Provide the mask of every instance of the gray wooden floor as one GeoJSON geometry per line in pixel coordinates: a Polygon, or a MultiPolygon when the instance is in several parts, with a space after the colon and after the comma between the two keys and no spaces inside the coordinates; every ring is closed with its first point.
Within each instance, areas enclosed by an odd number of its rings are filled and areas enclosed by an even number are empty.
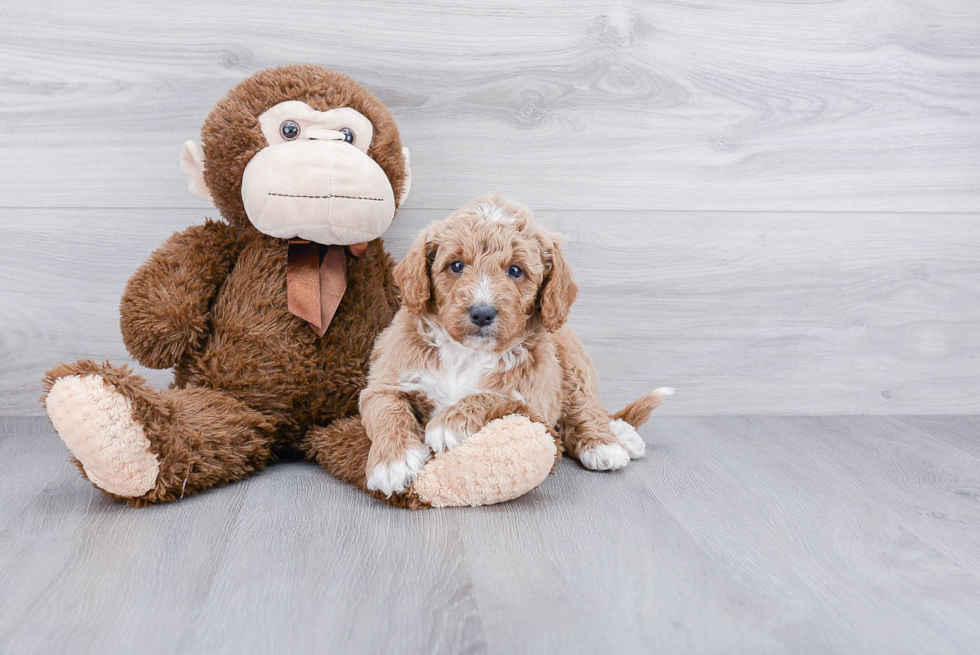
{"type": "Polygon", "coordinates": [[[499,507],[410,513],[382,506],[305,463],[281,463],[245,482],[169,505],[139,511],[105,500],[79,478],[59,440],[42,418],[0,420],[0,652],[158,653],[183,652],[467,652],[976,653],[980,628],[980,417],[737,417],[658,417],[643,432],[649,455],[616,474],[593,474],[568,461],[533,494],[499,507]]]}

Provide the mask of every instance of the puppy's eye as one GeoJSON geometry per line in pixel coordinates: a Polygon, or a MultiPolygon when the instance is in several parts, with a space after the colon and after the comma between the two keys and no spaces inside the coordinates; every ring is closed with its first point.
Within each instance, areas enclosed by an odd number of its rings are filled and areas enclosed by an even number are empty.
{"type": "Polygon", "coordinates": [[[349,144],[353,144],[355,141],[355,135],[353,131],[349,128],[344,127],[339,130],[339,131],[344,134],[344,140],[349,144]]]}
{"type": "Polygon", "coordinates": [[[295,121],[287,120],[282,123],[280,127],[280,135],[286,140],[294,140],[300,135],[300,127],[295,121]]]}
{"type": "Polygon", "coordinates": [[[516,265],[511,265],[507,271],[508,276],[514,279],[521,279],[524,275],[523,269],[516,265]]]}
{"type": "Polygon", "coordinates": [[[464,270],[465,264],[460,260],[455,260],[449,266],[450,270],[454,273],[460,273],[464,270]]]}

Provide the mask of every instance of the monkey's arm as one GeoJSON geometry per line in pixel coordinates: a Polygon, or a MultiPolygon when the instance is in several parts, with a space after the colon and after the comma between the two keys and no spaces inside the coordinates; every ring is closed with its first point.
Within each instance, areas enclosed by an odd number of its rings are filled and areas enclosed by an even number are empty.
{"type": "Polygon", "coordinates": [[[176,364],[188,350],[198,345],[208,329],[210,304],[238,256],[240,248],[234,228],[226,224],[207,220],[204,225],[194,226],[175,234],[156,250],[128,281],[120,306],[122,336],[128,351],[142,364],[150,368],[168,368],[176,364]]]}

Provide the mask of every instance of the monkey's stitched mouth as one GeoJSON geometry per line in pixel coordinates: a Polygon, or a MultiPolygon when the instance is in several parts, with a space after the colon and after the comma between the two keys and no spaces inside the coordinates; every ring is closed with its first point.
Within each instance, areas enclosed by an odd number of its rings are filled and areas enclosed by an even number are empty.
{"type": "Polygon", "coordinates": [[[361,200],[383,202],[383,198],[362,197],[343,195],[335,195],[331,194],[327,195],[308,195],[292,194],[276,193],[268,192],[269,196],[317,199],[324,199],[337,198],[361,200]]]}

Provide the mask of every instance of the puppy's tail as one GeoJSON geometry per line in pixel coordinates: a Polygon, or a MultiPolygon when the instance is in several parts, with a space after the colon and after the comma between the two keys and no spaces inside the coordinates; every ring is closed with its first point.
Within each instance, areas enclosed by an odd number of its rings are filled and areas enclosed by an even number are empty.
{"type": "Polygon", "coordinates": [[[661,387],[643,396],[630,404],[612,416],[613,419],[621,419],[635,428],[639,427],[647,421],[654,410],[659,407],[664,397],[669,396],[674,394],[675,390],[670,387],[661,387]]]}

